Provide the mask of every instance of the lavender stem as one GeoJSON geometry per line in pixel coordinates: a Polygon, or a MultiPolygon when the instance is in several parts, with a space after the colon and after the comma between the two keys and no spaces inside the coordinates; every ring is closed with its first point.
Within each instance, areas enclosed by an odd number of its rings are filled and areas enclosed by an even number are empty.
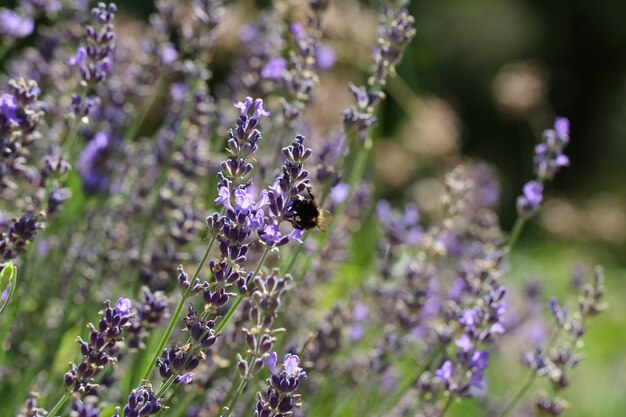
{"type": "Polygon", "coordinates": [[[506,245],[509,251],[512,249],[517,242],[526,223],[526,220],[520,217],[518,217],[513,227],[510,235],[506,245]]]}

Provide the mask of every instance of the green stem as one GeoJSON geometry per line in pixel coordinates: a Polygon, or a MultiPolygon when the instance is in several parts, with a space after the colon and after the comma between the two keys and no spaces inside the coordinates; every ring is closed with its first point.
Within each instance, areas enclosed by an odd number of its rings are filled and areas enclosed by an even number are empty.
{"type": "Polygon", "coordinates": [[[227,413],[225,417],[230,417],[232,413],[234,405],[236,401],[243,391],[247,383],[247,379],[246,378],[242,378],[233,397],[230,399],[226,407],[227,411],[227,413]]]}
{"type": "Polygon", "coordinates": [[[56,413],[58,413],[66,402],[68,401],[70,397],[70,393],[66,392],[59,400],[50,411],[49,410],[48,416],[52,417],[56,417],[56,413]]]}
{"type": "MultiPolygon", "coordinates": [[[[158,346],[153,353],[151,361],[148,363],[143,373],[142,379],[147,379],[149,378],[155,363],[165,345],[169,339],[181,314],[186,301],[191,296],[190,289],[184,292],[178,304],[174,313],[171,317],[165,332],[162,336],[158,346]]],[[[216,239],[212,237],[190,281],[191,285],[193,285],[193,283],[199,275],[206,261],[216,239]]]]}
{"type": "MultiPolygon", "coordinates": [[[[520,386],[515,394],[508,403],[502,412],[499,417],[507,417],[517,404],[532,385],[535,380],[537,376],[536,372],[531,371],[524,383],[520,386]]],[[[544,353],[548,351],[556,341],[560,333],[560,328],[558,328],[553,334],[543,350],[544,353]]]]}
{"type": "Polygon", "coordinates": [[[133,118],[131,123],[128,128],[125,135],[124,135],[126,143],[131,142],[136,136],[143,124],[149,112],[152,108],[154,103],[161,93],[166,83],[165,76],[160,76],[158,79],[156,84],[147,100],[142,103],[138,118],[133,118]]]}
{"type": "Polygon", "coordinates": [[[526,223],[526,220],[520,217],[518,217],[513,227],[506,245],[509,250],[510,251],[514,246],[518,240],[524,227],[526,223]]]}
{"type": "Polygon", "coordinates": [[[528,376],[524,383],[520,386],[515,394],[508,403],[500,415],[500,417],[504,417],[508,416],[520,400],[531,386],[536,378],[536,372],[531,372],[528,376]]]}
{"type": "Polygon", "coordinates": [[[441,411],[441,412],[439,415],[439,417],[444,417],[444,416],[452,403],[454,396],[451,392],[449,396],[449,397],[441,411]]]}
{"type": "Polygon", "coordinates": [[[176,377],[176,375],[171,375],[166,381],[166,382],[161,385],[157,391],[155,395],[158,398],[162,396],[172,385],[173,384],[176,377]]]}
{"type": "Polygon", "coordinates": [[[0,62],[2,62],[2,61],[7,54],[11,49],[11,46],[9,42],[7,42],[0,46],[0,62]]]}
{"type": "Polygon", "coordinates": [[[430,369],[431,366],[437,357],[440,351],[435,350],[430,356],[425,365],[421,368],[417,374],[410,374],[409,377],[404,379],[400,385],[396,393],[388,397],[387,401],[385,401],[379,409],[380,411],[373,415],[377,415],[383,416],[403,397],[408,389],[415,384],[415,383],[421,376],[425,372],[430,369]]]}

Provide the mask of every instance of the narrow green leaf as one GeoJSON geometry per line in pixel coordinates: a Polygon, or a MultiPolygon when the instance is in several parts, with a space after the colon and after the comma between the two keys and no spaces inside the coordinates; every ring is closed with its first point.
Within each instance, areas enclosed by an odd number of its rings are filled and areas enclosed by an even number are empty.
{"type": "Polygon", "coordinates": [[[7,262],[0,273],[0,293],[4,292],[8,287],[12,280],[15,272],[15,267],[12,262],[7,262]]]}
{"type": "Polygon", "coordinates": [[[0,307],[0,314],[10,302],[12,298],[15,291],[16,286],[17,274],[17,268],[9,261],[3,268],[0,274],[0,297],[4,292],[10,285],[9,293],[5,301],[0,307]]]}

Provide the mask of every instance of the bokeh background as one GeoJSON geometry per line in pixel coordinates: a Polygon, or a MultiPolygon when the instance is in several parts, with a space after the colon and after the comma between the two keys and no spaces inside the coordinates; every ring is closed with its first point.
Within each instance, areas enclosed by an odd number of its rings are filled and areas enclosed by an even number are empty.
{"type": "MultiPolygon", "coordinates": [[[[501,201],[499,211],[504,229],[509,229],[515,217],[515,198],[524,182],[532,177],[532,149],[543,129],[550,127],[555,115],[568,117],[571,121],[570,168],[562,171],[548,188],[544,211],[530,223],[512,257],[510,284],[521,289],[531,280],[541,283],[546,293],[571,298],[571,275],[597,262],[605,265],[610,310],[591,325],[584,345],[588,356],[574,374],[572,386],[564,395],[571,405],[568,416],[622,416],[626,407],[626,302],[626,183],[626,2],[615,0],[584,1],[580,0],[439,0],[435,1],[413,1],[411,7],[416,20],[417,34],[387,91],[388,97],[381,111],[373,159],[366,177],[375,183],[378,198],[416,201],[426,215],[442,188],[442,173],[462,160],[484,161],[492,167],[501,183],[501,201]]],[[[348,80],[362,80],[370,60],[369,51],[375,40],[376,17],[364,3],[336,1],[326,23],[326,44],[334,49],[337,59],[335,67],[323,75],[314,111],[320,121],[336,118],[351,99],[346,88],[348,80]]],[[[509,398],[526,374],[521,366],[510,366],[519,360],[520,349],[495,355],[500,359],[489,370],[489,388],[494,395],[509,398]]],[[[147,17],[154,9],[151,1],[117,0],[120,9],[119,30],[140,34],[147,17]]],[[[237,33],[221,37],[216,48],[214,83],[218,86],[228,72],[232,48],[237,46],[237,33]]],[[[224,23],[225,30],[239,27],[250,7],[271,7],[268,1],[241,1],[224,23]]],[[[469,402],[453,406],[449,415],[464,416],[481,415],[469,402]]],[[[13,2],[0,0],[0,5],[10,7],[13,2]]]]}

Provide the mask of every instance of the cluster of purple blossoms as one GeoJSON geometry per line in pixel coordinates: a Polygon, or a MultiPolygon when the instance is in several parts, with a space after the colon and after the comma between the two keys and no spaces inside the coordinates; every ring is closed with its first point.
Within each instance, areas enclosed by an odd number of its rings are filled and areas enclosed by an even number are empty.
{"type": "Polygon", "coordinates": [[[393,73],[404,51],[416,32],[413,27],[414,19],[407,10],[408,0],[384,1],[381,16],[381,23],[378,28],[379,34],[377,47],[373,52],[375,67],[374,73],[368,81],[368,86],[357,87],[351,84],[350,90],[356,101],[356,106],[345,111],[343,115],[343,121],[346,132],[355,127],[358,139],[365,141],[368,130],[376,121],[374,110],[384,97],[383,89],[389,75],[393,73]]]}
{"type": "Polygon", "coordinates": [[[546,180],[551,180],[558,171],[563,167],[569,166],[569,159],[563,152],[570,140],[569,133],[569,121],[565,118],[560,117],[555,120],[554,129],[548,129],[543,132],[543,141],[535,147],[534,164],[536,179],[525,184],[523,188],[523,194],[517,198],[517,210],[518,214],[521,218],[526,219],[533,217],[540,209],[543,198],[543,185],[546,180]]]}
{"type": "Polygon", "coordinates": [[[149,335],[147,330],[153,327],[160,322],[167,312],[167,297],[161,292],[151,292],[148,288],[144,288],[142,299],[136,309],[136,314],[131,318],[128,330],[128,344],[130,348],[145,349],[144,341],[149,335]]]}
{"type": "Polygon", "coordinates": [[[37,143],[41,136],[37,128],[45,116],[39,98],[41,92],[37,82],[20,78],[8,80],[9,92],[0,94],[0,196],[8,201],[15,201],[14,207],[21,207],[18,213],[3,213],[4,218],[0,223],[0,259],[9,261],[24,252],[28,243],[32,241],[38,230],[45,226],[45,214],[49,215],[55,212],[60,204],[68,197],[66,189],[53,189],[46,193],[49,178],[61,176],[69,169],[69,165],[60,158],[49,156],[44,157],[43,164],[38,164],[33,156],[37,150],[37,143]]]}
{"type": "MultiPolygon", "coordinates": [[[[105,80],[110,71],[112,63],[112,56],[115,45],[114,19],[117,11],[117,6],[113,3],[107,4],[100,3],[91,10],[93,25],[85,25],[85,43],[78,48],[75,56],[70,58],[69,64],[78,68],[82,80],[86,87],[93,89],[105,80]]],[[[73,94],[71,105],[73,113],[78,117],[84,117],[90,114],[95,110],[99,103],[98,97],[73,94]]]]}
{"type": "Polygon", "coordinates": [[[205,359],[209,350],[215,343],[217,339],[213,330],[215,326],[215,320],[207,320],[200,316],[191,304],[188,313],[185,319],[186,328],[189,333],[190,338],[190,342],[182,347],[174,345],[169,349],[165,349],[161,357],[157,359],[156,365],[162,378],[167,379],[174,375],[177,377],[174,382],[189,383],[193,377],[192,371],[197,368],[201,361],[205,359]]]}
{"type": "Polygon", "coordinates": [[[265,360],[265,364],[269,369],[271,373],[271,377],[267,380],[267,387],[265,391],[257,393],[258,398],[254,415],[256,417],[285,416],[290,415],[294,409],[300,406],[300,396],[294,393],[299,387],[306,374],[299,365],[300,363],[297,355],[287,354],[284,358],[281,371],[278,373],[277,364],[277,354],[274,352],[270,352],[265,360]]]}
{"type": "Polygon", "coordinates": [[[117,11],[117,7],[113,2],[107,5],[104,3],[100,3],[91,10],[93,25],[85,25],[86,43],[78,48],[76,55],[70,59],[69,64],[78,67],[82,80],[89,86],[93,87],[106,79],[111,67],[112,53],[115,47],[115,35],[113,23],[117,11]]]}
{"type": "Polygon", "coordinates": [[[390,203],[384,200],[380,200],[376,206],[376,211],[377,217],[382,228],[385,239],[384,245],[380,245],[379,249],[382,259],[380,272],[383,278],[388,278],[391,274],[389,259],[396,255],[399,246],[408,245],[417,245],[422,237],[423,230],[419,223],[419,215],[416,204],[407,204],[403,214],[396,215],[392,211],[390,203]]]}
{"type": "Polygon", "coordinates": [[[296,226],[287,236],[280,231],[280,224],[285,221],[295,221],[298,214],[294,209],[294,203],[300,199],[300,194],[306,190],[310,190],[309,172],[303,168],[303,163],[310,157],[312,150],[304,146],[304,137],[298,135],[289,146],[282,149],[282,154],[285,159],[282,169],[282,174],[277,176],[267,192],[269,211],[265,222],[259,233],[260,240],[271,246],[282,246],[293,240],[300,242],[304,231],[296,226]]]}
{"type": "Polygon", "coordinates": [[[46,410],[42,408],[38,407],[38,395],[34,393],[31,393],[26,400],[24,405],[20,411],[17,415],[17,417],[46,417],[48,414],[46,410]]]}
{"type": "Polygon", "coordinates": [[[277,331],[272,330],[272,326],[278,315],[278,311],[281,305],[281,298],[288,289],[288,285],[292,280],[292,276],[277,277],[278,271],[274,270],[271,275],[265,276],[257,275],[252,282],[253,291],[245,306],[243,315],[251,327],[241,327],[247,349],[244,358],[241,354],[237,354],[237,366],[242,380],[247,381],[263,367],[264,358],[272,348],[277,339],[273,336],[277,331]]]}
{"type": "Polygon", "coordinates": [[[221,170],[218,174],[218,185],[219,195],[214,201],[224,207],[225,214],[214,213],[206,219],[209,230],[209,235],[217,239],[222,259],[210,263],[213,279],[205,298],[216,302],[215,308],[228,302],[228,297],[223,288],[236,282],[244,293],[246,286],[242,271],[238,267],[245,263],[249,247],[249,238],[253,231],[257,230],[263,225],[263,213],[262,208],[267,202],[263,191],[257,203],[252,192],[252,183],[247,179],[253,170],[251,161],[261,139],[261,134],[257,127],[260,116],[270,116],[263,108],[263,102],[260,98],[255,101],[248,96],[245,101],[236,103],[235,107],[240,109],[240,115],[236,122],[236,127],[228,132],[229,138],[226,149],[230,155],[221,165],[221,170]],[[249,111],[254,102],[254,111],[252,116],[248,117],[249,111]]]}
{"type": "Polygon", "coordinates": [[[327,47],[322,50],[321,44],[322,32],[322,17],[328,7],[329,1],[309,1],[310,12],[307,17],[306,28],[300,22],[295,22],[290,25],[290,30],[294,43],[294,48],[290,50],[288,59],[281,56],[269,56],[259,74],[264,79],[272,80],[276,84],[286,90],[288,97],[281,100],[281,104],[283,116],[288,125],[292,126],[304,112],[306,105],[311,100],[313,88],[320,82],[317,73],[318,68],[332,66],[334,62],[334,52],[327,47]],[[318,57],[322,58],[318,62],[318,57]]]}
{"type": "Polygon", "coordinates": [[[77,365],[70,362],[70,370],[65,374],[64,383],[67,388],[82,394],[95,394],[98,390],[98,385],[94,383],[94,377],[109,363],[117,361],[118,353],[117,345],[123,338],[124,329],[130,325],[131,313],[131,301],[126,298],[121,298],[111,307],[109,300],[105,301],[105,308],[102,312],[97,328],[90,324],[90,334],[87,342],[78,337],[77,342],[81,345],[82,361],[77,365]]]}
{"type": "MultiPolygon", "coordinates": [[[[150,384],[143,384],[141,387],[134,389],[129,396],[126,404],[123,409],[123,417],[143,417],[155,414],[164,409],[165,408],[160,399],[156,397],[150,384]]],[[[120,417],[117,409],[115,413],[112,417],[120,417]]]]}
{"type": "MultiPolygon", "coordinates": [[[[504,332],[503,319],[507,308],[504,298],[506,292],[504,287],[498,283],[497,277],[499,269],[498,265],[503,259],[485,259],[470,265],[465,265],[465,270],[460,279],[463,284],[465,296],[463,296],[459,306],[462,310],[456,315],[456,320],[460,327],[460,335],[453,341],[456,348],[456,356],[455,361],[447,360],[435,374],[443,383],[446,390],[462,397],[472,396],[477,392],[472,389],[483,390],[484,370],[488,365],[489,353],[478,346],[486,346],[494,342],[495,338],[504,332]]],[[[447,311],[447,315],[455,313],[447,311]]]]}
{"type": "Polygon", "coordinates": [[[601,267],[596,267],[590,281],[581,286],[577,304],[577,311],[570,311],[567,307],[559,305],[555,297],[551,298],[549,302],[549,307],[555,323],[555,330],[552,338],[544,349],[537,348],[533,351],[524,353],[524,364],[529,367],[534,377],[542,377],[547,379],[552,387],[552,396],[540,391],[535,400],[535,408],[540,415],[551,416],[559,416],[565,411],[567,403],[557,395],[571,384],[570,375],[573,369],[581,362],[584,357],[579,351],[582,345],[582,340],[587,330],[587,321],[603,312],[607,307],[604,299],[606,290],[604,284],[604,273],[601,267]]]}

